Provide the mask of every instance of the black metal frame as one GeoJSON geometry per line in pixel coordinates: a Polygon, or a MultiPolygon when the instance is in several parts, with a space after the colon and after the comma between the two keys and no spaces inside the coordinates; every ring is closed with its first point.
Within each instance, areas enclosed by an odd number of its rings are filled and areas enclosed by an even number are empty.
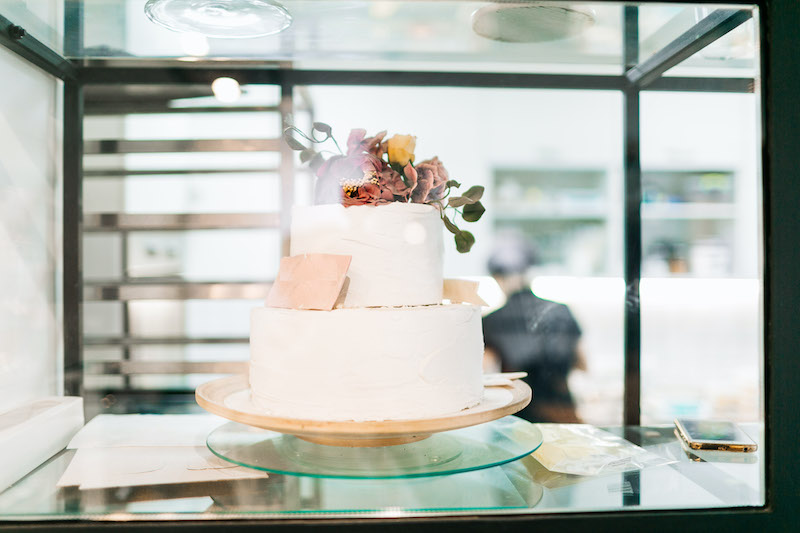
{"type": "Polygon", "coordinates": [[[82,279],[82,222],[83,116],[83,88],[76,82],[69,81],[64,83],[64,122],[63,133],[64,139],[63,162],[63,238],[64,260],[63,266],[64,368],[64,389],[66,394],[82,396],[83,371],[82,356],[82,334],[83,330],[82,315],[83,284],[82,279]]]}
{"type": "MultiPolygon", "coordinates": [[[[640,117],[640,88],[632,83],[623,88],[624,103],[623,112],[623,128],[624,208],[623,224],[625,297],[624,316],[624,359],[623,420],[625,425],[636,426],[640,424],[641,409],[640,405],[641,395],[640,387],[641,351],[639,282],[641,274],[642,247],[641,210],[640,117]]],[[[631,72],[639,62],[638,7],[629,6],[624,9],[623,59],[626,72],[631,72]]]]}
{"type": "MultiPolygon", "coordinates": [[[[800,4],[791,0],[760,0],[761,67],[763,198],[765,252],[764,285],[766,453],[766,505],[762,508],[586,513],[540,515],[389,520],[226,521],[126,523],[52,522],[0,526],[20,530],[84,529],[91,525],[93,530],[122,528],[132,531],[145,531],[155,527],[162,531],[190,527],[223,532],[231,528],[254,530],[265,525],[280,529],[300,524],[345,530],[357,527],[413,527],[423,530],[482,530],[495,524],[514,531],[529,527],[531,520],[545,521],[556,527],[573,526],[582,530],[654,529],[721,530],[755,529],[788,530],[794,526],[794,508],[800,489],[800,473],[795,452],[800,423],[799,400],[800,366],[791,359],[800,339],[794,317],[800,305],[800,263],[800,217],[795,216],[800,200],[800,186],[794,176],[800,166],[800,152],[793,147],[800,139],[800,121],[795,100],[800,91],[795,20],[800,20],[800,4]]],[[[625,423],[639,423],[638,279],[641,255],[640,170],[638,157],[639,91],[645,90],[753,92],[753,79],[658,78],[664,71],[749,18],[721,10],[644,63],[637,62],[634,7],[626,10],[625,63],[631,67],[624,76],[543,75],[533,74],[346,72],[238,69],[126,69],[73,65],[0,16],[0,43],[65,83],[64,217],[65,267],[64,299],[66,370],[80,369],[80,217],[82,86],[88,83],[203,83],[223,75],[235,74],[244,83],[275,83],[284,87],[314,84],[342,84],[501,87],[621,90],[625,98],[625,142],[626,322],[625,367],[636,383],[626,380],[625,423]]],[[[79,386],[67,371],[67,392],[79,393],[79,386]]],[[[67,50],[81,50],[81,35],[70,40],[67,50]]],[[[69,2],[68,17],[77,15],[69,2]]]]}

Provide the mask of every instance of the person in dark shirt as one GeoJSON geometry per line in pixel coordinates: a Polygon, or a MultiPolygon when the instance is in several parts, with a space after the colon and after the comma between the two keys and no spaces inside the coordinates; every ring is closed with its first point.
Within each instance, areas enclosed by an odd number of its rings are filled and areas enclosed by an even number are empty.
{"type": "Polygon", "coordinates": [[[540,298],[532,293],[526,272],[536,261],[535,250],[521,237],[503,239],[495,249],[489,261],[489,270],[506,295],[507,301],[502,307],[483,318],[483,326],[486,363],[505,372],[522,371],[529,373],[525,380],[533,390],[533,401],[518,416],[533,422],[580,423],[573,399],[568,387],[567,378],[573,368],[586,369],[579,345],[581,329],[567,306],[540,298]]]}

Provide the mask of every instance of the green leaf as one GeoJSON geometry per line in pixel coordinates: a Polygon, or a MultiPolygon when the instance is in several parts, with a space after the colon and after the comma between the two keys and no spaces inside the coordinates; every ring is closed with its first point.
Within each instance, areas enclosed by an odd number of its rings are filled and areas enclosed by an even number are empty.
{"type": "Polygon", "coordinates": [[[321,122],[314,122],[312,127],[316,130],[326,134],[326,135],[330,136],[332,130],[331,126],[325,123],[321,122]]]}
{"type": "Polygon", "coordinates": [[[445,216],[443,214],[442,219],[447,230],[456,235],[460,233],[461,231],[458,227],[445,216]]]}
{"type": "Polygon", "coordinates": [[[300,154],[300,159],[301,163],[305,163],[312,159],[317,152],[314,152],[316,151],[309,149],[305,149],[307,150],[303,150],[300,154]]]}
{"type": "Polygon", "coordinates": [[[475,237],[470,232],[466,231],[462,231],[454,236],[455,241],[457,250],[460,253],[468,253],[475,242],[475,237]]]}
{"type": "Polygon", "coordinates": [[[450,180],[446,182],[446,186],[447,188],[454,187],[458,188],[462,185],[460,183],[455,180],[450,180]]]}
{"type": "Polygon", "coordinates": [[[469,203],[478,202],[476,201],[480,200],[484,192],[484,186],[473,186],[468,189],[462,196],[466,197],[473,201],[469,203]]]}
{"type": "Polygon", "coordinates": [[[315,172],[320,168],[325,161],[324,157],[319,153],[315,153],[309,162],[309,167],[315,172]]]}
{"type": "Polygon", "coordinates": [[[448,199],[448,206],[456,208],[472,203],[470,199],[463,196],[455,196],[457,197],[452,197],[448,199]]]}
{"type": "Polygon", "coordinates": [[[448,202],[448,206],[453,207],[459,207],[464,206],[478,202],[482,196],[484,191],[484,186],[473,186],[466,191],[462,196],[451,197],[448,202]]]}
{"type": "Polygon", "coordinates": [[[470,222],[474,222],[478,221],[485,212],[485,208],[480,201],[470,204],[466,205],[462,211],[462,217],[464,221],[470,222]]]}
{"type": "Polygon", "coordinates": [[[302,151],[306,150],[306,147],[301,143],[295,139],[292,135],[290,130],[285,131],[283,136],[285,141],[292,150],[302,151]]]}

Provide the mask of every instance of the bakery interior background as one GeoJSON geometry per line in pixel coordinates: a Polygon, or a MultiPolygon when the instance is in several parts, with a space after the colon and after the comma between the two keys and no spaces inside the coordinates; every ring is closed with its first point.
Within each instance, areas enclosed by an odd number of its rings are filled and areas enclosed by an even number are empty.
{"type": "MultiPolygon", "coordinates": [[[[623,193],[622,98],[619,91],[313,86],[297,88],[295,118],[300,123],[323,119],[341,140],[353,126],[418,136],[417,153],[439,155],[457,180],[485,186],[486,216],[471,229],[478,239],[472,253],[459,256],[451,246],[445,249],[445,276],[465,276],[483,280],[482,295],[496,309],[503,297],[486,272],[494,236],[513,226],[537,241],[543,260],[533,271],[535,293],[569,305],[581,325],[588,368],[571,374],[570,384],[583,420],[601,426],[622,421],[624,292],[622,234],[623,193]]],[[[761,413],[761,317],[760,210],[758,95],[663,92],[645,92],[641,99],[643,192],[642,339],[642,423],[669,422],[676,414],[755,421],[761,413]]],[[[278,172],[252,172],[253,168],[278,168],[277,153],[86,155],[85,170],[115,167],[131,170],[211,168],[226,170],[213,175],[132,175],[122,179],[99,175],[84,180],[84,213],[234,213],[279,212],[283,206],[278,172]]],[[[110,232],[87,232],[84,236],[84,280],[89,283],[118,278],[205,281],[264,282],[275,276],[282,245],[279,228],[131,232],[125,236],[110,232]]],[[[92,344],[92,338],[127,334],[141,338],[247,338],[249,309],[262,302],[255,300],[147,300],[130,302],[88,301],[84,303],[84,356],[87,363],[118,361],[122,348],[92,344]]],[[[269,139],[281,136],[278,87],[244,85],[238,95],[213,94],[213,90],[172,100],[172,107],[254,106],[265,110],[236,113],[165,113],[85,116],[84,139],[269,139]]],[[[188,58],[224,53],[236,46],[229,41],[143,30],[150,22],[138,15],[144,2],[127,2],[127,11],[112,11],[111,3],[95,2],[87,16],[86,45],[143,57],[178,55],[188,58]]],[[[594,6],[596,23],[578,36],[542,52],[562,69],[600,73],[620,71],[619,6],[594,6]]],[[[740,74],[757,72],[752,19],[695,58],[695,75],[727,69],[740,74]]],[[[129,356],[137,360],[247,361],[247,341],[237,343],[133,346],[129,356]]],[[[128,379],[130,385],[146,389],[193,387],[210,376],[108,376],[86,375],[86,387],[100,390],[128,379]]],[[[445,23],[432,21],[412,27],[416,41],[432,47],[452,36],[445,23]]],[[[665,19],[693,16],[692,8],[665,6],[648,8],[654,28],[665,19]]],[[[297,171],[293,202],[310,204],[313,184],[309,174],[297,171]]],[[[374,17],[398,20],[404,11],[378,1],[374,17]]],[[[371,59],[353,58],[360,67],[380,68],[383,59],[378,51],[371,59]]],[[[304,68],[325,64],[324,56],[304,59],[304,68]]],[[[7,62],[3,77],[14,75],[15,62],[7,62]]],[[[45,105],[58,106],[53,95],[44,95],[45,105]]],[[[648,19],[643,19],[643,42],[647,43],[648,19]]],[[[336,24],[325,24],[319,30],[333,32],[336,24]]],[[[2,108],[14,105],[11,98],[0,101],[2,108]]]]}

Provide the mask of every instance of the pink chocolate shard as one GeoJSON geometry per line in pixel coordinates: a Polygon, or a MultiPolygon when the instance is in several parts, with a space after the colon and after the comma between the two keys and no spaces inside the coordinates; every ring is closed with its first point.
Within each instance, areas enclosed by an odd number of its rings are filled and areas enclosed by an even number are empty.
{"type": "Polygon", "coordinates": [[[332,310],[342,290],[351,260],[350,255],[317,254],[305,254],[281,258],[278,275],[267,296],[266,305],[272,307],[311,310],[332,310]]]}
{"type": "Polygon", "coordinates": [[[450,303],[467,303],[475,305],[487,307],[488,305],[478,294],[479,283],[474,281],[455,279],[445,279],[443,286],[443,299],[452,301],[450,303]]]}

